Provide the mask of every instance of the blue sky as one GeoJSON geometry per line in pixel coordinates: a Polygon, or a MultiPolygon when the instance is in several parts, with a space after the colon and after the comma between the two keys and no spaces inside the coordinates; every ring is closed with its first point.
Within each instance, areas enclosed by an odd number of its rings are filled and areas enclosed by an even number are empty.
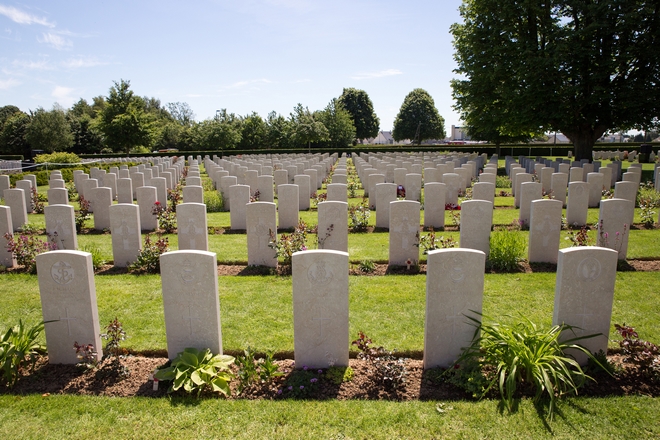
{"type": "Polygon", "coordinates": [[[67,109],[81,97],[90,101],[95,96],[107,94],[114,81],[129,80],[136,95],[159,98],[162,103],[182,101],[189,104],[199,120],[213,117],[217,109],[226,108],[229,112],[245,115],[255,111],[264,117],[273,110],[287,117],[298,102],[312,110],[321,110],[347,86],[365,90],[372,100],[383,130],[389,130],[405,96],[415,88],[423,88],[431,94],[448,130],[452,124],[459,125],[458,115],[453,111],[449,81],[455,76],[450,25],[460,20],[458,9],[461,0],[432,1],[346,0],[321,1],[304,0],[128,1],[70,0],[16,2],[0,0],[0,106],[12,104],[26,111],[40,107],[51,109],[55,101],[67,109]]]}

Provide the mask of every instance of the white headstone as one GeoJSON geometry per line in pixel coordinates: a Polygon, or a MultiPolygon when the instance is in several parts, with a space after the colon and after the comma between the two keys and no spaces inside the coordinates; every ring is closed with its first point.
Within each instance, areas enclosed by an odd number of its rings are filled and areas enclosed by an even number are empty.
{"type": "Polygon", "coordinates": [[[49,241],[56,244],[58,250],[77,250],[77,238],[75,220],[75,214],[73,206],[67,205],[50,205],[44,207],[44,214],[46,225],[46,232],[49,237],[49,241]]]}
{"type": "Polygon", "coordinates": [[[278,226],[280,230],[293,229],[298,225],[299,219],[299,189],[298,185],[288,184],[278,186],[278,226]]]}
{"type": "Polygon", "coordinates": [[[118,203],[133,203],[133,199],[132,180],[129,178],[119,178],[117,181],[117,199],[118,203]]]}
{"type": "Polygon", "coordinates": [[[332,183],[327,185],[327,201],[335,201],[346,202],[348,201],[347,186],[346,184],[338,183],[334,183],[334,178],[332,183]]]}
{"type": "Polygon", "coordinates": [[[210,349],[213,354],[222,354],[222,339],[220,319],[216,254],[211,252],[188,250],[181,250],[163,253],[160,257],[161,276],[168,356],[171,360],[186,348],[210,349]]]}
{"type": "Polygon", "coordinates": [[[562,203],[558,200],[542,199],[531,202],[530,230],[529,234],[528,259],[529,263],[551,263],[556,264],[557,260],[557,253],[559,249],[562,211],[562,203]]]}
{"type": "Polygon", "coordinates": [[[25,201],[25,205],[26,213],[33,213],[32,194],[32,185],[31,181],[27,180],[20,180],[15,182],[16,189],[23,189],[23,194],[25,201]]]}
{"type": "Polygon", "coordinates": [[[59,250],[40,254],[36,256],[38,278],[43,317],[45,323],[45,334],[49,360],[50,364],[77,364],[79,360],[73,347],[75,342],[82,344],[92,344],[97,352],[97,360],[103,358],[93,270],[92,257],[91,253],[71,250],[59,250]]]}
{"type": "Polygon", "coordinates": [[[437,230],[443,229],[445,225],[445,209],[447,189],[447,185],[443,183],[438,183],[432,182],[425,185],[424,192],[424,227],[432,227],[437,230]]]}
{"type": "MultiPolygon", "coordinates": [[[[562,336],[566,339],[582,336],[598,334],[598,336],[582,340],[577,342],[595,354],[600,350],[607,351],[616,276],[617,260],[617,253],[613,250],[600,247],[572,247],[559,251],[557,270],[553,317],[553,325],[565,324],[574,326],[573,331],[567,331],[562,336]]],[[[583,353],[575,351],[571,353],[581,365],[586,365],[587,357],[583,353]]]]}
{"type": "Polygon", "coordinates": [[[136,261],[142,248],[141,237],[140,209],[138,205],[130,204],[115,204],[110,207],[111,234],[114,265],[118,267],[126,267],[136,261]]]}
{"type": "Polygon", "coordinates": [[[589,207],[591,208],[598,207],[602,196],[603,178],[604,178],[603,174],[599,173],[592,173],[587,173],[587,182],[589,185],[589,207]]]}
{"type": "Polygon", "coordinates": [[[201,203],[182,203],[177,206],[177,220],[178,246],[179,250],[191,250],[208,251],[208,231],[206,211],[206,205],[201,203]]]}
{"type": "Polygon", "coordinates": [[[348,306],[348,253],[329,250],[309,250],[294,253],[292,259],[293,304],[294,312],[294,356],[297,367],[326,368],[333,366],[348,366],[349,359],[348,306]]]}
{"type": "Polygon", "coordinates": [[[337,201],[326,201],[318,204],[318,233],[317,237],[318,249],[342,251],[343,252],[348,252],[348,203],[337,201]]]}
{"type": "Polygon", "coordinates": [[[566,210],[566,221],[569,226],[584,226],[587,220],[589,193],[589,184],[585,182],[569,182],[567,207],[566,210]]]}
{"type": "Polygon", "coordinates": [[[614,198],[601,201],[600,205],[598,229],[598,245],[604,247],[612,249],[618,252],[618,259],[626,259],[629,235],[634,216],[634,202],[627,200],[614,198]]]}
{"type": "Polygon", "coordinates": [[[112,193],[110,188],[106,187],[97,187],[88,189],[90,205],[93,209],[94,215],[94,230],[110,229],[109,208],[112,204],[112,193]]]}
{"type": "MultiPolygon", "coordinates": [[[[11,214],[11,208],[7,206],[0,206],[0,237],[4,237],[5,234],[13,234],[13,230],[11,214]]],[[[0,248],[0,265],[7,267],[13,267],[17,264],[13,254],[5,245],[0,248]]]]}
{"type": "Polygon", "coordinates": [[[489,252],[491,226],[492,226],[493,205],[491,202],[480,200],[469,200],[463,202],[461,206],[460,242],[460,247],[479,250],[488,256],[489,252]]]}
{"type": "MultiPolygon", "coordinates": [[[[137,201],[139,208],[140,225],[143,231],[152,231],[158,229],[158,220],[157,216],[153,214],[153,212],[157,199],[157,188],[150,186],[143,186],[137,189],[137,201]]],[[[167,203],[163,204],[161,201],[162,206],[166,207],[167,203]]]]}
{"type": "Polygon", "coordinates": [[[183,203],[204,203],[204,190],[202,186],[187,185],[183,187],[183,203]]]}
{"type": "Polygon", "coordinates": [[[471,249],[440,249],[431,251],[427,255],[426,306],[424,345],[424,368],[449,367],[460,357],[463,348],[469,346],[475,333],[475,327],[467,317],[469,316],[479,321],[482,310],[484,281],[485,253],[471,249]]]}
{"type": "Polygon", "coordinates": [[[299,186],[299,210],[304,211],[309,210],[310,206],[310,179],[309,175],[295,175],[294,178],[294,183],[299,186]]]}
{"type": "Polygon", "coordinates": [[[17,188],[13,189],[7,189],[3,191],[5,205],[11,208],[11,215],[13,230],[16,231],[22,228],[28,221],[27,210],[25,204],[24,190],[17,188]]]}
{"type": "Polygon", "coordinates": [[[568,181],[568,174],[564,173],[553,173],[551,181],[552,194],[554,199],[561,201],[563,206],[566,206],[566,200],[568,181]]]}
{"type": "Polygon", "coordinates": [[[389,258],[389,264],[393,266],[407,266],[409,262],[416,265],[419,260],[419,249],[420,211],[420,202],[405,200],[403,201],[395,201],[390,203],[389,258]]]}
{"type": "Polygon", "coordinates": [[[269,247],[270,237],[271,232],[277,237],[276,216],[276,205],[271,202],[254,202],[248,204],[246,209],[247,217],[247,239],[248,265],[253,266],[258,266],[277,267],[277,254],[275,249],[269,247]]]}
{"type": "Polygon", "coordinates": [[[250,189],[248,185],[234,185],[229,188],[229,198],[231,201],[230,218],[231,230],[246,230],[246,206],[250,200],[250,189]]]}

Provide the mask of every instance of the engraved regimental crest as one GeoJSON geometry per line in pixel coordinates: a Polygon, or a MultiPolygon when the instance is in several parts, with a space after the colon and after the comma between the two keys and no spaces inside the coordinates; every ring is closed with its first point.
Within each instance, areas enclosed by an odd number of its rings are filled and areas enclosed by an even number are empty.
{"type": "Polygon", "coordinates": [[[597,259],[593,258],[586,258],[579,263],[578,268],[578,276],[587,281],[595,281],[601,273],[601,264],[597,259]]]}
{"type": "Polygon", "coordinates": [[[312,264],[308,270],[307,274],[309,281],[313,284],[319,285],[323,285],[327,284],[331,281],[333,277],[332,273],[328,272],[325,266],[325,262],[321,261],[317,263],[312,264]]]}
{"type": "Polygon", "coordinates": [[[453,256],[445,265],[445,271],[449,276],[452,281],[457,283],[463,281],[466,275],[466,269],[464,265],[465,263],[460,256],[453,256]]]}
{"type": "Polygon", "coordinates": [[[64,285],[68,284],[73,281],[74,277],[74,271],[71,265],[63,261],[59,261],[51,266],[51,275],[54,281],[60,285],[64,285]]]}
{"type": "Polygon", "coordinates": [[[194,276],[194,268],[192,263],[190,260],[186,259],[183,263],[182,265],[182,269],[180,275],[181,279],[186,283],[193,281],[195,277],[194,276]]]}

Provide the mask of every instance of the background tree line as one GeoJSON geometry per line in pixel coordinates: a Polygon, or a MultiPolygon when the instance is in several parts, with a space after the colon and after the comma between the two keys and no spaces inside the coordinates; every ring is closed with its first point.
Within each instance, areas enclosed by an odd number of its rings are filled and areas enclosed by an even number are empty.
{"type": "Polygon", "coordinates": [[[183,102],[172,102],[163,105],[158,98],[137,96],[131,89],[129,81],[121,80],[111,87],[107,96],[97,96],[90,102],[82,98],[67,110],[57,104],[50,110],[40,108],[27,113],[12,105],[0,107],[0,154],[31,156],[31,150],[42,150],[46,153],[69,152],[80,154],[111,153],[147,153],[155,150],[176,149],[183,151],[199,150],[266,149],[345,147],[366,138],[375,137],[379,129],[379,120],[374,111],[372,103],[366,92],[354,89],[345,89],[340,97],[332,99],[323,110],[311,111],[299,103],[287,117],[272,111],[265,119],[255,112],[244,116],[229,113],[226,109],[218,110],[215,116],[201,121],[196,121],[194,112],[188,104],[183,102]]]}

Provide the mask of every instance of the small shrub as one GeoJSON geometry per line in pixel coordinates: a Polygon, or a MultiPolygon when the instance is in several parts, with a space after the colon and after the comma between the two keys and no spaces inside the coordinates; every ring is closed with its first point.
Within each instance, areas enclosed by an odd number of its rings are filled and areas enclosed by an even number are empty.
{"type": "Polygon", "coordinates": [[[167,196],[169,203],[169,207],[172,212],[176,212],[177,205],[181,203],[183,199],[182,191],[183,193],[183,187],[179,182],[174,189],[167,189],[167,196]]]}
{"type": "Polygon", "coordinates": [[[289,234],[281,234],[278,240],[272,229],[269,232],[270,241],[268,246],[276,251],[276,258],[281,258],[284,265],[290,265],[291,263],[292,256],[295,252],[307,250],[306,242],[307,240],[307,226],[303,220],[300,220],[293,232],[289,234]]]}
{"type": "Polygon", "coordinates": [[[460,363],[456,363],[453,367],[449,368],[442,373],[442,377],[445,381],[454,385],[462,389],[474,398],[479,398],[484,395],[488,387],[489,381],[483,373],[481,364],[473,358],[469,358],[460,363]]]}
{"type": "Polygon", "coordinates": [[[593,239],[588,236],[589,228],[585,225],[580,228],[580,231],[569,231],[567,237],[564,239],[571,241],[573,247],[580,246],[591,246],[593,243],[593,239]]]}
{"type": "Polygon", "coordinates": [[[2,373],[2,378],[8,387],[13,387],[19,376],[21,369],[25,367],[28,363],[33,367],[38,356],[46,353],[45,346],[37,342],[37,340],[44,328],[44,321],[29,328],[27,328],[20,319],[19,324],[8,329],[5,333],[0,336],[0,370],[2,373]]]}
{"type": "Polygon", "coordinates": [[[356,198],[357,196],[357,191],[359,188],[359,183],[354,179],[348,179],[347,182],[347,189],[349,198],[356,198]]]}
{"type": "Polygon", "coordinates": [[[73,347],[76,352],[77,357],[79,361],[76,365],[83,369],[95,369],[98,363],[97,356],[98,354],[93,344],[85,344],[79,345],[76,340],[73,347]]]}
{"type": "Polygon", "coordinates": [[[75,185],[73,181],[70,181],[65,184],[65,188],[67,189],[68,194],[68,198],[70,202],[76,201],[78,198],[78,193],[76,190],[75,185]]]}
{"type": "Polygon", "coordinates": [[[365,273],[371,273],[375,271],[375,264],[373,261],[369,260],[363,260],[358,264],[358,268],[360,272],[365,273]]]}
{"type": "Polygon", "coordinates": [[[446,238],[443,236],[436,238],[435,231],[431,228],[428,234],[424,234],[420,235],[418,231],[417,238],[418,242],[417,246],[422,249],[424,255],[427,255],[429,251],[444,248],[442,249],[458,247],[456,241],[451,237],[446,238]]]}
{"type": "Polygon", "coordinates": [[[156,216],[158,221],[158,227],[166,233],[175,233],[177,226],[176,211],[171,207],[165,206],[158,201],[156,201],[152,209],[152,215],[156,216]]]}
{"type": "Polygon", "coordinates": [[[370,216],[370,208],[369,210],[367,199],[363,198],[362,202],[359,204],[350,206],[348,211],[349,221],[349,226],[353,232],[365,232],[368,227],[368,223],[370,216]]]}
{"type": "Polygon", "coordinates": [[[525,245],[524,237],[517,233],[508,231],[498,231],[492,233],[490,239],[490,250],[487,262],[487,266],[495,270],[509,272],[517,270],[524,257],[525,245]]]}
{"type": "Polygon", "coordinates": [[[259,383],[267,383],[276,377],[283,376],[283,373],[279,372],[279,366],[273,360],[273,354],[270,352],[266,354],[266,357],[259,360],[255,359],[255,351],[249,347],[244,350],[244,355],[237,356],[234,362],[237,366],[237,372],[236,376],[239,380],[238,389],[238,394],[242,394],[243,391],[259,383]]]}
{"type": "Polygon", "coordinates": [[[85,224],[85,222],[91,218],[90,213],[90,205],[89,201],[85,199],[81,194],[79,197],[79,203],[80,209],[75,212],[75,216],[74,220],[75,220],[76,229],[77,233],[81,232],[85,224]]]}
{"type": "Polygon", "coordinates": [[[405,359],[395,356],[393,352],[385,350],[383,347],[372,347],[373,341],[369,338],[361,331],[359,331],[357,340],[352,341],[351,345],[355,345],[360,351],[357,358],[366,360],[370,365],[370,370],[373,375],[375,380],[387,389],[396,391],[406,383],[408,372],[405,363],[405,359]]]}
{"type": "Polygon", "coordinates": [[[33,210],[36,214],[44,214],[44,205],[47,201],[47,197],[43,195],[38,193],[37,188],[31,186],[31,202],[33,210]]]}
{"type": "Polygon", "coordinates": [[[120,323],[117,318],[110,322],[106,328],[106,333],[101,334],[100,337],[107,341],[104,351],[105,353],[104,358],[110,358],[111,362],[109,367],[111,371],[121,377],[125,377],[129,375],[128,368],[121,363],[125,351],[121,346],[122,341],[126,340],[126,335],[121,322],[120,323]]]}
{"type": "Polygon", "coordinates": [[[648,228],[650,228],[654,225],[657,212],[654,210],[655,206],[651,203],[642,202],[640,205],[640,219],[643,224],[648,228]]]}
{"type": "Polygon", "coordinates": [[[325,373],[325,377],[331,382],[336,385],[340,385],[340,384],[345,382],[349,382],[353,379],[354,373],[353,369],[350,366],[348,367],[331,366],[325,373]]]}
{"type": "Polygon", "coordinates": [[[159,273],[160,269],[160,255],[170,250],[169,247],[168,239],[159,235],[156,241],[152,241],[150,234],[145,235],[143,248],[141,249],[135,262],[128,266],[128,272],[137,274],[142,273],[159,273]]]}
{"type": "Polygon", "coordinates": [[[221,393],[226,396],[230,395],[229,384],[233,376],[230,371],[230,366],[235,360],[232,356],[224,355],[213,355],[209,349],[201,350],[193,348],[186,348],[173,359],[169,367],[159,369],[154,376],[157,380],[173,381],[167,392],[171,393],[182,388],[188,393],[197,392],[197,397],[205,390],[221,393]]]}
{"type": "Polygon", "coordinates": [[[78,164],[82,162],[80,157],[74,153],[59,152],[55,152],[50,154],[42,154],[35,156],[34,161],[36,164],[51,163],[59,165],[66,164],[78,164]]]}
{"type": "Polygon", "coordinates": [[[636,365],[643,371],[652,373],[660,379],[660,348],[651,342],[640,339],[638,334],[633,327],[624,325],[614,324],[617,333],[623,338],[619,342],[622,352],[626,357],[626,361],[630,362],[636,365]]]}
{"type": "Polygon", "coordinates": [[[204,202],[206,206],[207,213],[216,212],[222,212],[224,209],[224,202],[219,192],[214,190],[212,191],[205,191],[203,196],[204,198],[204,202]]]}
{"type": "Polygon", "coordinates": [[[512,325],[498,324],[485,324],[473,317],[466,316],[476,328],[475,335],[470,346],[465,349],[456,363],[460,366],[468,362],[479,362],[483,370],[488,372],[488,384],[482,396],[497,384],[499,388],[501,403],[511,412],[515,409],[514,402],[517,390],[524,386],[530,387],[535,394],[534,401],[539,402],[543,396],[549,399],[548,416],[552,418],[558,397],[571,393],[577,394],[577,390],[588,380],[592,378],[585,373],[580,366],[572,357],[565,354],[566,350],[577,350],[586,354],[589,358],[594,359],[590,352],[576,343],[597,335],[591,335],[562,340],[560,335],[566,331],[572,331],[573,327],[566,325],[556,325],[548,329],[540,329],[528,319],[512,325]]]}
{"type": "Polygon", "coordinates": [[[258,190],[253,193],[255,194],[250,195],[250,197],[249,202],[252,203],[260,201],[260,191],[258,190]]]}
{"type": "Polygon", "coordinates": [[[510,188],[512,187],[512,183],[511,179],[507,176],[502,176],[498,175],[497,177],[496,175],[496,188],[510,188]]]}
{"type": "Polygon", "coordinates": [[[101,267],[107,263],[107,262],[103,256],[100,249],[95,247],[88,246],[84,246],[79,250],[90,253],[92,256],[92,262],[94,271],[101,269],[101,267]]]}
{"type": "Polygon", "coordinates": [[[16,237],[13,234],[7,233],[3,236],[7,241],[7,250],[13,254],[16,259],[17,264],[24,267],[25,272],[34,274],[36,271],[36,256],[44,252],[57,249],[56,244],[43,241],[34,235],[20,235],[16,237]]]}
{"type": "Polygon", "coordinates": [[[312,201],[312,207],[317,208],[319,203],[327,201],[327,193],[320,193],[314,192],[311,197],[312,201]]]}

